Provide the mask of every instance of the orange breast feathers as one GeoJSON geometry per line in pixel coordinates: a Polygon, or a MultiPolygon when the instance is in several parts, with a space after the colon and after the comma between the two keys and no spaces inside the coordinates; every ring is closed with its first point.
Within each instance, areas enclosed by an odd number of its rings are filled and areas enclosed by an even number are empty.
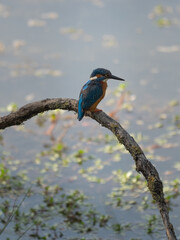
{"type": "Polygon", "coordinates": [[[92,111],[94,111],[99,103],[104,97],[106,92],[107,87],[107,83],[103,81],[101,83],[103,92],[102,96],[93,104],[89,110],[92,111]]]}

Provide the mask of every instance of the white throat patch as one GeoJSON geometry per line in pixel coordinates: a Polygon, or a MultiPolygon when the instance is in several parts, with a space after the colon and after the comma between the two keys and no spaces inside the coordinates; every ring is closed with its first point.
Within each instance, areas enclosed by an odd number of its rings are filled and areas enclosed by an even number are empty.
{"type": "Polygon", "coordinates": [[[90,80],[96,80],[97,78],[97,76],[93,76],[95,77],[91,77],[90,80]]]}

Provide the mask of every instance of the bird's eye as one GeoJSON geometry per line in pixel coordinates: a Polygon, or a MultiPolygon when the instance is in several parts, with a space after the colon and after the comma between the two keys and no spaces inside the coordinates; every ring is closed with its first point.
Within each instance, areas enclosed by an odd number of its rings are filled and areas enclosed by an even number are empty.
{"type": "Polygon", "coordinates": [[[109,76],[108,72],[106,75],[105,73],[105,77],[109,77],[109,76]]]}

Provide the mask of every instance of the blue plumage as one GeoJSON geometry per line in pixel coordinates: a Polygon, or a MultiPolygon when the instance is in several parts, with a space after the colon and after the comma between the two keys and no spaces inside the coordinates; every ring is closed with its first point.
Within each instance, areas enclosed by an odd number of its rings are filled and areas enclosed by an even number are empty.
{"type": "Polygon", "coordinates": [[[101,83],[96,80],[90,80],[84,85],[80,93],[80,95],[78,105],[78,116],[79,122],[82,119],[85,113],[85,111],[89,110],[98,99],[103,95],[103,91],[102,88],[101,83]]]}
{"type": "Polygon", "coordinates": [[[82,107],[83,95],[81,92],[79,99],[78,106],[78,120],[80,121],[84,116],[84,112],[82,107]]]}
{"type": "Polygon", "coordinates": [[[113,75],[112,75],[110,71],[103,68],[98,68],[93,71],[90,77],[90,79],[82,88],[79,96],[78,107],[78,120],[80,121],[84,116],[85,112],[89,110],[95,112],[100,110],[96,108],[98,104],[103,98],[105,94],[107,86],[107,85],[106,81],[111,78],[113,79],[120,80],[124,81],[124,80],[113,75]]]}
{"type": "Polygon", "coordinates": [[[110,71],[106,69],[102,68],[98,68],[94,70],[93,71],[90,76],[90,78],[95,76],[100,75],[103,77],[107,76],[111,76],[112,75],[110,71]]]}

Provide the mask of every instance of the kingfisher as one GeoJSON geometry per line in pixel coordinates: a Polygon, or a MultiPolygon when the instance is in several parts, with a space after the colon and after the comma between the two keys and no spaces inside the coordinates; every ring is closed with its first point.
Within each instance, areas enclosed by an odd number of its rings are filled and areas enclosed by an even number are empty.
{"type": "Polygon", "coordinates": [[[99,103],[104,97],[106,92],[107,86],[107,80],[109,79],[113,79],[122,81],[126,81],[125,80],[116,76],[112,75],[112,74],[109,70],[102,68],[97,68],[91,73],[89,81],[82,87],[79,97],[78,106],[78,118],[79,122],[84,116],[87,110],[88,111],[94,112],[103,111],[101,110],[96,108],[99,103]]]}

